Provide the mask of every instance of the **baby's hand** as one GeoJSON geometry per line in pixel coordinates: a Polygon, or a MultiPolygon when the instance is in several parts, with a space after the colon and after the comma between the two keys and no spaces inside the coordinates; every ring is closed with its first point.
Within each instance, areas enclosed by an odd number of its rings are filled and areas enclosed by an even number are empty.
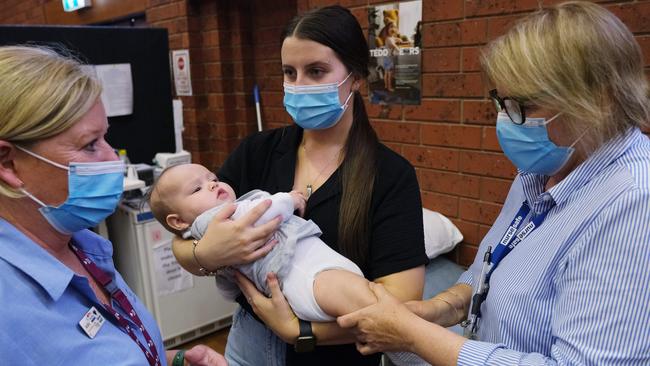
{"type": "Polygon", "coordinates": [[[304,216],[304,213],[306,205],[306,199],[302,192],[294,190],[288,193],[292,196],[294,203],[294,209],[298,212],[300,217],[304,216]]]}

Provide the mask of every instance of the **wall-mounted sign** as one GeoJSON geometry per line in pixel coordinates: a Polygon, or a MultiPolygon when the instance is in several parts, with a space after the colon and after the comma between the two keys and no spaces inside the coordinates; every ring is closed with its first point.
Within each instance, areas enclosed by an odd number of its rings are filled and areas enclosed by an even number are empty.
{"type": "Polygon", "coordinates": [[[91,7],[91,0],[62,0],[63,6],[65,12],[71,12],[79,10],[79,9],[91,7]]]}
{"type": "Polygon", "coordinates": [[[190,70],[190,58],[189,51],[185,49],[186,50],[176,50],[172,51],[172,66],[174,82],[177,96],[192,96],[192,88],[190,70]]]}
{"type": "Polygon", "coordinates": [[[374,104],[420,104],[421,92],[421,41],[422,37],[421,26],[421,0],[403,1],[385,4],[368,8],[369,28],[370,67],[368,80],[370,100],[374,104]]]}

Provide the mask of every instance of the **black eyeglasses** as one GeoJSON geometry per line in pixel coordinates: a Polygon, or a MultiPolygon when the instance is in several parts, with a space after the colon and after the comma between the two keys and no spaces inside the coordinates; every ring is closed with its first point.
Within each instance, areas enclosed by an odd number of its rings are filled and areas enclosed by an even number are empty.
{"type": "Polygon", "coordinates": [[[508,97],[499,97],[496,89],[489,90],[489,95],[492,100],[495,104],[497,112],[505,112],[514,123],[520,125],[525,122],[525,108],[523,104],[512,98],[508,97]]]}

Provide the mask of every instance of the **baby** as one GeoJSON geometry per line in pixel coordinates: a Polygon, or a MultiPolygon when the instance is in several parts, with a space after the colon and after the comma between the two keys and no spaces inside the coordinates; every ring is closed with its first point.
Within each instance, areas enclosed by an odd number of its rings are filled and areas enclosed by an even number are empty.
{"type": "MultiPolygon", "coordinates": [[[[231,219],[239,218],[263,200],[271,198],[272,204],[255,225],[262,224],[278,216],[282,216],[282,223],[273,238],[279,241],[269,254],[252,263],[234,267],[253,282],[259,290],[269,296],[270,290],[266,283],[267,273],[272,272],[276,273],[284,295],[298,318],[310,321],[332,321],[337,317],[375,303],[376,299],[358,266],[331,248],[318,238],[322,232],[314,222],[293,215],[294,211],[304,212],[306,200],[302,193],[296,191],[272,194],[255,189],[236,199],[234,191],[229,185],[219,181],[216,175],[203,166],[195,164],[183,164],[166,169],[152,188],[149,203],[154,216],[166,229],[178,235],[200,239],[215,213],[227,203],[236,202],[236,210],[231,219]]],[[[232,301],[240,292],[231,273],[226,272],[217,276],[217,285],[224,296],[232,301]]],[[[426,364],[411,353],[389,353],[389,357],[398,365],[426,364]]]]}

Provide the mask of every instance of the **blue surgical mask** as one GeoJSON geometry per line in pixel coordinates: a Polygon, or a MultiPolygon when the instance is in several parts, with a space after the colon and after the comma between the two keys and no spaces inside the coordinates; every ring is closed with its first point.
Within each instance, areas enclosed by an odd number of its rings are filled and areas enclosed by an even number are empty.
{"type": "Polygon", "coordinates": [[[340,83],[334,83],[314,85],[295,86],[284,83],[284,104],[285,108],[297,125],[305,129],[326,129],[335,125],[341,118],[353,93],[351,92],[342,106],[339,99],[339,87],[350,77],[351,73],[340,83]]]}
{"type": "Polygon", "coordinates": [[[569,147],[556,146],[549,138],[546,125],[559,116],[558,114],[547,120],[543,118],[526,118],[524,123],[520,125],[513,123],[506,113],[500,112],[497,117],[496,128],[499,143],[505,154],[520,171],[551,176],[556,174],[567,162],[575,151],[573,147],[579,138],[569,147]]]}
{"type": "Polygon", "coordinates": [[[85,163],[70,162],[68,166],[64,166],[16,145],[19,149],[36,158],[62,169],[68,170],[68,196],[65,202],[57,207],[47,205],[22,188],[22,192],[41,206],[39,211],[54,228],[61,233],[68,235],[81,230],[97,226],[103,220],[114,212],[123,191],[123,182],[125,167],[123,162],[119,160],[115,161],[85,163]]]}

